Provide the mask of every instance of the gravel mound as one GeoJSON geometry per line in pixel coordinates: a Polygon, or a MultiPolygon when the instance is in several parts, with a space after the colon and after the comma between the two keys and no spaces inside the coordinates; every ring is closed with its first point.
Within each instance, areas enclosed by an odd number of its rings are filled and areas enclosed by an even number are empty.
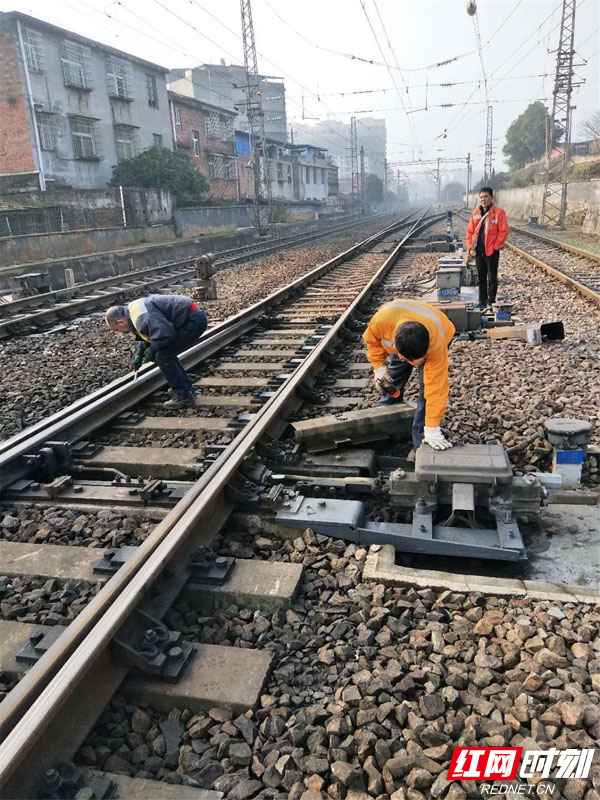
{"type": "Polygon", "coordinates": [[[10,577],[0,574],[0,618],[25,623],[49,625],[68,625],[88,603],[100,588],[100,584],[85,581],[69,582],[53,578],[49,579],[32,576],[22,576],[10,577]]]}
{"type": "MultiPolygon", "coordinates": [[[[57,326],[57,332],[31,335],[7,340],[0,345],[0,372],[2,379],[0,390],[0,440],[7,438],[115,379],[131,371],[135,346],[131,337],[116,335],[107,329],[100,313],[94,313],[66,325],[57,326]]],[[[216,274],[219,300],[203,302],[212,325],[254,303],[381,228],[380,224],[361,227],[320,244],[296,249],[247,262],[216,274]]]]}
{"type": "MultiPolygon", "coordinates": [[[[453,800],[481,796],[476,782],[447,783],[446,775],[454,745],[517,746],[533,749],[593,747],[600,734],[600,609],[576,603],[535,602],[412,588],[393,589],[360,581],[367,551],[308,531],[285,543],[261,533],[255,536],[227,534],[221,541],[220,552],[300,563],[306,568],[302,593],[290,610],[267,613],[232,606],[209,615],[181,603],[172,610],[167,622],[180,628],[187,639],[237,647],[269,649],[274,655],[274,668],[258,709],[238,716],[220,707],[194,715],[187,709],[174,709],[167,717],[117,696],[78,754],[82,763],[118,772],[219,790],[233,800],[241,798],[341,798],[395,800],[447,797],[453,800]]],[[[590,780],[556,780],[566,800],[595,800],[600,768],[596,763],[590,780]]]]}
{"type": "Polygon", "coordinates": [[[135,546],[141,544],[155,526],[143,516],[130,511],[116,512],[109,509],[98,511],[54,507],[40,508],[32,504],[12,508],[8,507],[0,509],[0,538],[13,542],[54,544],[101,548],[116,548],[127,545],[135,546]]]}

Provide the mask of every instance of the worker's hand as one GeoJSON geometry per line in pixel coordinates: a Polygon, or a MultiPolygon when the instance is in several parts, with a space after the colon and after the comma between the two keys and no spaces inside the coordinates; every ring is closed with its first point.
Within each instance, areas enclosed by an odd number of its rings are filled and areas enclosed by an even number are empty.
{"type": "Polygon", "coordinates": [[[133,369],[136,371],[140,369],[142,365],[143,361],[144,355],[143,353],[138,352],[135,357],[133,361],[133,369]]]}
{"type": "Polygon", "coordinates": [[[423,442],[429,445],[432,449],[441,451],[453,447],[452,443],[447,440],[442,433],[439,426],[435,427],[424,427],[424,437],[423,442]]]}
{"type": "Polygon", "coordinates": [[[396,387],[391,380],[386,365],[384,365],[374,370],[374,380],[376,389],[382,394],[387,395],[392,394],[396,391],[396,387]]]}
{"type": "Polygon", "coordinates": [[[469,249],[469,254],[471,257],[475,257],[476,255],[476,251],[474,248],[470,248],[472,249],[469,249]]]}
{"type": "Polygon", "coordinates": [[[148,346],[145,351],[143,355],[143,362],[146,363],[154,363],[155,361],[155,354],[151,347],[149,346],[148,346]]]}

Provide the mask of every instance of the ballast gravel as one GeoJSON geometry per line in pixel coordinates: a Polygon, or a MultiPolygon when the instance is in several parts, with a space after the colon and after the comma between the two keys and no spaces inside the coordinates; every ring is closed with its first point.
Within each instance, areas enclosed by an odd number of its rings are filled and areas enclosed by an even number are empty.
{"type": "MultiPolygon", "coordinates": [[[[491,747],[517,746],[537,750],[595,747],[600,736],[600,608],[579,603],[536,602],[429,589],[393,588],[361,582],[366,550],[305,531],[294,540],[282,541],[258,529],[254,534],[228,533],[220,540],[219,553],[303,564],[306,580],[292,608],[271,613],[231,606],[212,613],[179,602],[166,619],[190,640],[235,647],[267,649],[273,653],[275,666],[256,710],[237,715],[218,707],[194,715],[187,709],[173,709],[168,717],[117,695],[78,754],[78,762],[96,768],[221,791],[232,800],[243,798],[422,800],[441,797],[456,800],[481,796],[481,783],[445,780],[453,748],[464,744],[491,747]]],[[[553,780],[565,800],[597,800],[600,783],[600,765],[596,759],[588,779],[553,780]]],[[[535,788],[541,781],[538,775],[527,782],[535,788]]]]}
{"type": "MultiPolygon", "coordinates": [[[[132,337],[115,335],[106,328],[101,313],[95,313],[58,326],[48,332],[10,339],[0,344],[0,372],[2,379],[0,390],[0,440],[5,439],[121,376],[131,372],[135,346],[132,337]]],[[[358,227],[349,233],[333,237],[325,242],[256,259],[217,273],[216,278],[219,300],[203,302],[212,325],[254,303],[381,228],[381,223],[358,227]]],[[[189,289],[181,290],[181,294],[189,294],[189,289]]]]}

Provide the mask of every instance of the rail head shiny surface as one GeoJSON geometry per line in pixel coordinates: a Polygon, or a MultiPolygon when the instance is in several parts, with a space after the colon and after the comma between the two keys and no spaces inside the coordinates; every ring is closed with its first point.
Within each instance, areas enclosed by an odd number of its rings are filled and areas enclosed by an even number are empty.
{"type": "MultiPolygon", "coordinates": [[[[117,630],[138,603],[142,589],[147,589],[157,578],[173,554],[219,498],[229,481],[269,427],[285,409],[285,404],[318,363],[326,349],[334,343],[352,314],[395,261],[408,237],[419,229],[420,219],[402,240],[320,343],[217,460],[197,482],[191,490],[155,529],[131,561],[126,563],[82,612],[55,644],[22,681],[32,683],[31,676],[47,657],[70,639],[70,647],[66,648],[71,657],[58,670],[16,725],[0,747],[0,780],[9,778],[24,756],[32,750],[49,720],[58,714],[72,691],[77,680],[82,678],[90,668],[90,662],[101,653],[117,630]],[[76,639],[74,626],[80,630],[76,639]]],[[[0,707],[6,722],[5,705],[11,694],[0,707]]]]}

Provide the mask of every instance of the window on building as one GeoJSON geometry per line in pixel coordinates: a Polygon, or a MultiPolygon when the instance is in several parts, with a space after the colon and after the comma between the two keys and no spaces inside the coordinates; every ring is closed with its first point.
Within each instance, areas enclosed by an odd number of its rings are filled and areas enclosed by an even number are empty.
{"type": "Polygon", "coordinates": [[[287,167],[287,182],[290,183],[292,182],[292,170],[291,165],[288,164],[287,167]]]}
{"type": "Polygon", "coordinates": [[[72,116],[69,118],[73,144],[74,156],[77,159],[98,159],[98,154],[97,128],[95,119],[78,116],[72,116]]]}
{"type": "Polygon", "coordinates": [[[321,169],[320,171],[319,169],[320,175],[320,180],[321,184],[325,185],[326,180],[325,182],[326,171],[325,169],[321,169]]]}
{"type": "Polygon", "coordinates": [[[306,175],[306,184],[310,184],[310,167],[305,167],[306,175]]]}
{"type": "Polygon", "coordinates": [[[133,100],[133,89],[132,85],[130,64],[126,61],[112,56],[107,56],[105,61],[106,65],[106,73],[108,93],[110,97],[126,100],[133,100]]]}
{"type": "Polygon", "coordinates": [[[284,166],[281,162],[277,162],[277,179],[280,183],[284,181],[284,166]]]}
{"type": "Polygon", "coordinates": [[[224,115],[220,115],[219,118],[220,132],[221,138],[225,141],[232,141],[234,138],[234,129],[232,119],[224,115]]]}
{"type": "Polygon", "coordinates": [[[232,174],[232,164],[235,159],[225,158],[223,165],[223,178],[226,180],[231,180],[235,173],[232,174]]]}
{"type": "Polygon", "coordinates": [[[160,148],[164,147],[163,146],[163,137],[161,134],[153,133],[152,135],[153,143],[153,147],[160,148]]]}
{"type": "Polygon", "coordinates": [[[317,168],[315,167],[313,167],[313,183],[316,184],[317,182],[317,168]]]}
{"type": "Polygon", "coordinates": [[[157,90],[156,77],[152,74],[146,73],[146,83],[148,103],[149,107],[158,108],[158,95],[157,90]]]}
{"type": "Polygon", "coordinates": [[[182,127],[181,114],[181,108],[177,106],[173,106],[174,124],[177,131],[181,131],[182,127]]]}
{"type": "Polygon", "coordinates": [[[137,128],[128,125],[118,124],[114,126],[115,139],[117,158],[118,162],[132,158],[136,155],[138,150],[137,145],[137,128]]]}
{"type": "Polygon", "coordinates": [[[56,149],[56,143],[57,135],[55,114],[36,111],[36,119],[39,135],[41,149],[51,151],[56,149]]]}
{"type": "Polygon", "coordinates": [[[41,33],[31,29],[25,28],[23,31],[23,42],[28,71],[38,73],[44,71],[44,60],[43,37],[41,33]]]}
{"type": "Polygon", "coordinates": [[[208,174],[209,178],[213,178],[214,179],[218,177],[218,157],[214,155],[209,155],[208,162],[208,174]]]}
{"type": "Polygon", "coordinates": [[[65,86],[82,89],[91,89],[91,84],[89,68],[90,58],[90,50],[86,47],[74,42],[63,40],[60,44],[59,48],[64,82],[65,86]]]}
{"type": "Polygon", "coordinates": [[[200,139],[199,132],[195,130],[192,130],[192,148],[194,156],[199,157],[200,153],[200,139]]]}
{"type": "Polygon", "coordinates": [[[221,138],[221,132],[220,115],[215,112],[210,112],[205,115],[205,129],[206,137],[210,139],[221,138]]]}

